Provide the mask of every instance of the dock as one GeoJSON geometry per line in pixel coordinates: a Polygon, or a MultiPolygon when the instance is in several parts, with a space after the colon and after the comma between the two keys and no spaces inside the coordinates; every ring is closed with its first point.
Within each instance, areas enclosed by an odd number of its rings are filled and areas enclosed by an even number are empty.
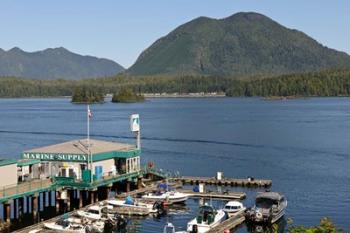
{"type": "Polygon", "coordinates": [[[208,231],[208,233],[222,233],[226,231],[224,230],[231,230],[236,228],[245,222],[245,217],[241,215],[241,216],[232,217],[227,219],[217,226],[208,231]]]}
{"type": "Polygon", "coordinates": [[[245,199],[246,195],[246,193],[242,192],[230,192],[232,191],[224,192],[209,191],[205,192],[195,192],[191,190],[187,189],[178,189],[179,192],[185,193],[194,198],[209,198],[227,200],[237,199],[241,200],[245,199]]]}
{"type": "Polygon", "coordinates": [[[264,179],[246,178],[248,179],[227,178],[218,179],[214,177],[208,177],[186,176],[182,176],[180,177],[176,177],[172,178],[172,180],[186,184],[197,185],[201,183],[209,185],[227,186],[246,187],[264,187],[266,188],[271,186],[272,184],[272,180],[264,179]]]}

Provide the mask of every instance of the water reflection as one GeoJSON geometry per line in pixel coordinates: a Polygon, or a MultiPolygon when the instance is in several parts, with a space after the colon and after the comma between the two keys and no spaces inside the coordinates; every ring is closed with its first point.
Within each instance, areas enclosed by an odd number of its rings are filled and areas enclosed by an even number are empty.
{"type": "Polygon", "coordinates": [[[246,224],[246,226],[247,232],[254,233],[284,233],[287,227],[287,222],[284,217],[277,221],[276,223],[267,225],[253,224],[246,224]]]}

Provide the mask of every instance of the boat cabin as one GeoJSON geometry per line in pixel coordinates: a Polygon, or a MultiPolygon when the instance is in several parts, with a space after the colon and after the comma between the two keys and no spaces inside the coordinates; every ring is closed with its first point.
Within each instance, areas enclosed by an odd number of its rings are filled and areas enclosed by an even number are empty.
{"type": "Polygon", "coordinates": [[[201,224],[202,223],[207,223],[209,225],[214,222],[214,219],[216,214],[216,210],[211,206],[207,205],[204,205],[199,208],[199,212],[197,216],[197,223],[201,224]]]}
{"type": "Polygon", "coordinates": [[[272,207],[278,207],[281,203],[285,202],[285,197],[282,195],[276,192],[262,192],[264,193],[259,193],[256,198],[256,204],[255,202],[256,207],[266,209],[268,209],[272,207]]]}
{"type": "Polygon", "coordinates": [[[225,206],[223,210],[226,212],[237,212],[243,209],[244,207],[242,203],[237,201],[229,201],[225,206]]]}

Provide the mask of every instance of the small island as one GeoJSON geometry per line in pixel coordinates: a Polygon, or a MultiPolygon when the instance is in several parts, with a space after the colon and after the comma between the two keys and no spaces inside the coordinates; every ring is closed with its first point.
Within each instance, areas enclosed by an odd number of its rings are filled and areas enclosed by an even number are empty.
{"type": "Polygon", "coordinates": [[[72,98],[72,103],[103,103],[104,101],[104,94],[100,91],[90,88],[82,87],[78,87],[73,91],[72,98]]]}
{"type": "Polygon", "coordinates": [[[145,99],[143,95],[134,93],[133,90],[129,89],[123,89],[118,92],[113,94],[112,101],[114,103],[130,103],[143,102],[145,99]]]}

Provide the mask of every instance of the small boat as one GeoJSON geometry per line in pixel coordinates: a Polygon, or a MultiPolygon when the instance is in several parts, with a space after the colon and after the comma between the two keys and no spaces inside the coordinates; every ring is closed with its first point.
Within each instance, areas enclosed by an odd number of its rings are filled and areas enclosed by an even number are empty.
{"type": "Polygon", "coordinates": [[[130,215],[147,215],[151,213],[158,213],[162,210],[162,205],[158,205],[157,203],[152,203],[154,204],[139,202],[138,200],[134,200],[132,197],[128,197],[124,200],[116,200],[118,199],[108,200],[106,203],[111,206],[116,207],[118,207],[116,211],[120,214],[122,213],[120,212],[125,210],[127,213],[129,210],[130,215]]]}
{"type": "Polygon", "coordinates": [[[190,232],[194,232],[203,233],[208,231],[214,227],[218,225],[224,220],[226,219],[226,215],[224,211],[222,210],[216,210],[213,206],[205,204],[199,208],[199,212],[196,218],[187,223],[187,231],[190,232]]]}
{"type": "Polygon", "coordinates": [[[163,233],[187,233],[187,231],[175,231],[175,227],[172,223],[168,222],[164,227],[163,229],[163,233]]]}
{"type": "Polygon", "coordinates": [[[113,206],[108,205],[106,206],[99,206],[95,205],[90,207],[85,211],[80,210],[78,212],[77,210],[77,215],[83,218],[86,218],[92,220],[103,220],[108,218],[109,217],[115,217],[113,216],[117,213],[114,211],[113,210],[113,206]]]}
{"type": "Polygon", "coordinates": [[[244,213],[246,209],[242,203],[238,201],[229,201],[225,206],[223,210],[229,217],[232,217],[237,216],[244,213]]]}
{"type": "Polygon", "coordinates": [[[146,200],[160,201],[172,204],[179,203],[184,203],[188,198],[188,194],[180,193],[182,192],[172,191],[165,191],[167,192],[163,192],[149,193],[141,197],[146,200]]]}
{"type": "Polygon", "coordinates": [[[246,217],[248,221],[259,223],[265,223],[272,224],[276,222],[284,216],[287,205],[287,201],[284,196],[276,192],[264,192],[257,195],[254,207],[246,211],[246,217]]]}
{"type": "Polygon", "coordinates": [[[171,223],[168,222],[164,227],[163,229],[163,233],[175,233],[175,226],[171,223]]]}
{"type": "Polygon", "coordinates": [[[44,223],[44,228],[52,230],[59,232],[76,233],[84,233],[86,232],[85,227],[84,225],[73,223],[70,222],[66,219],[61,219],[56,222],[46,223],[44,223]]]}

